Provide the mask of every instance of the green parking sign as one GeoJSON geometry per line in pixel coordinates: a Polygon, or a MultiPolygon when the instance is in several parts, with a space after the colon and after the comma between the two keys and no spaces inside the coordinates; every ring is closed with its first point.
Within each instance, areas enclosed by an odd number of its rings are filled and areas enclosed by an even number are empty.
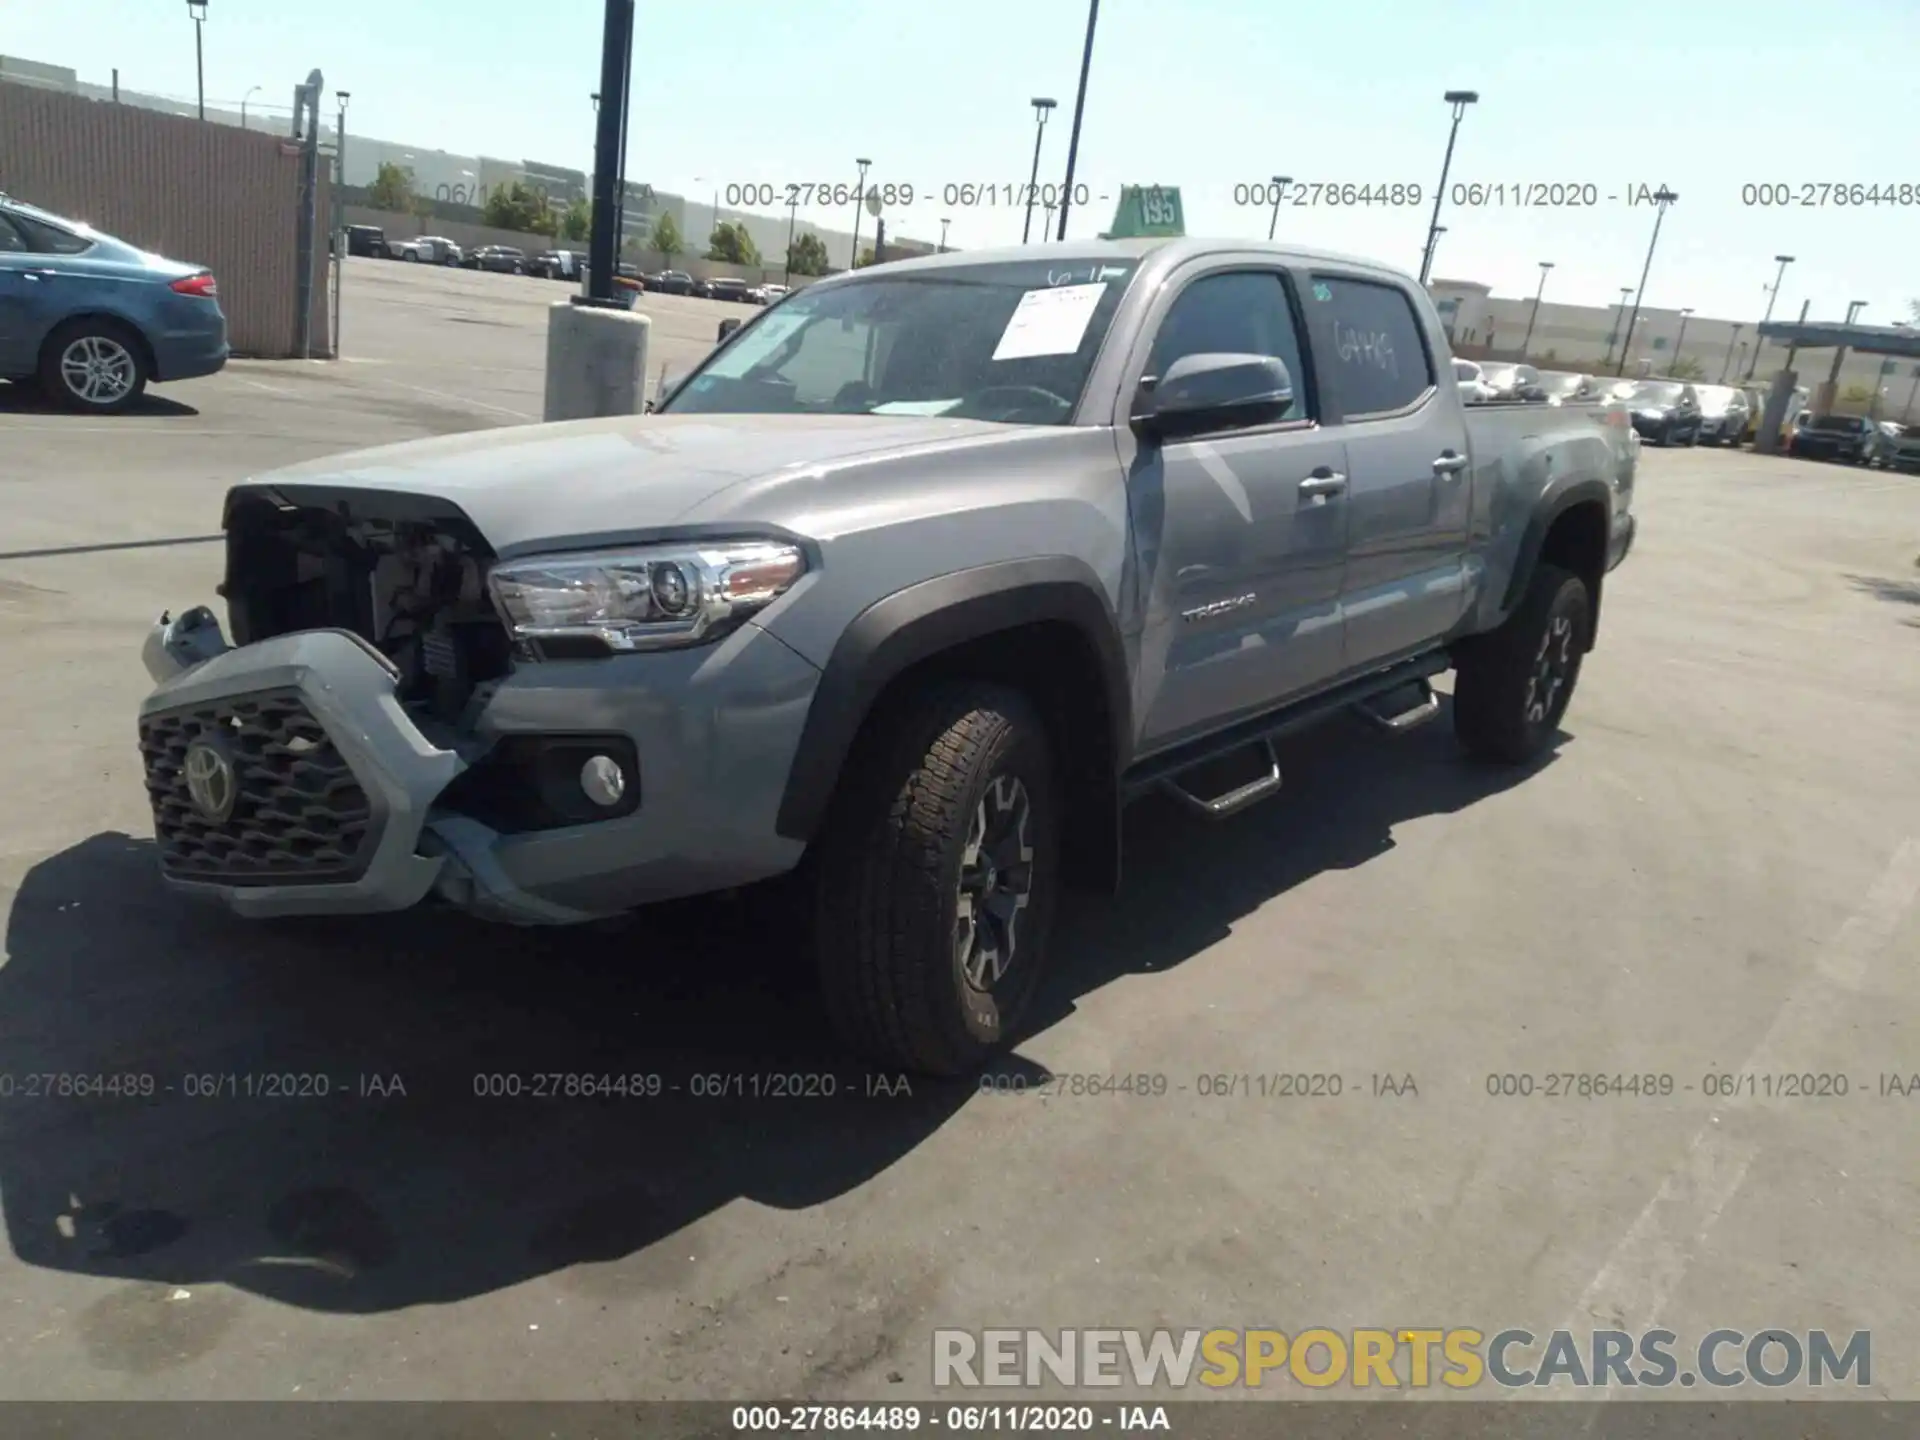
{"type": "Polygon", "coordinates": [[[1185,235],[1183,208],[1178,187],[1151,186],[1123,186],[1111,228],[1100,238],[1113,239],[1156,237],[1176,237],[1185,235]]]}

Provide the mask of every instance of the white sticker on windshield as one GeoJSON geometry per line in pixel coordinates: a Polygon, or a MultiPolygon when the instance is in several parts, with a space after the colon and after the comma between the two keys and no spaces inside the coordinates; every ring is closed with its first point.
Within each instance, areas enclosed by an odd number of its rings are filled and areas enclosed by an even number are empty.
{"type": "Polygon", "coordinates": [[[1072,354],[1078,351],[1095,309],[1108,288],[1105,282],[1026,291],[1014,312],[991,358],[996,361],[1039,356],[1072,354]]]}
{"type": "Polygon", "coordinates": [[[936,416],[944,414],[958,407],[964,397],[926,401],[896,401],[883,403],[873,407],[869,413],[886,416],[936,416]]]}

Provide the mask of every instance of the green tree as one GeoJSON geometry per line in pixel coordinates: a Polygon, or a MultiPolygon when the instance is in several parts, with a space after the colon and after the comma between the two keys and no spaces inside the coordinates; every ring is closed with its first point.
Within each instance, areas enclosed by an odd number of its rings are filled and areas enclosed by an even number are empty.
{"type": "Polygon", "coordinates": [[[1856,383],[1848,386],[1839,397],[1841,403],[1856,406],[1866,406],[1874,399],[1875,391],[1871,386],[1856,383]]]}
{"type": "Polygon", "coordinates": [[[1916,324],[1920,324],[1920,297],[1910,301],[1908,306],[1910,319],[1916,324]]]}
{"type": "Polygon", "coordinates": [[[856,269],[871,266],[875,263],[875,251],[870,245],[862,249],[856,264],[856,269]]]}
{"type": "Polygon", "coordinates": [[[1682,357],[1674,361],[1667,369],[1665,373],[1674,379],[1699,382],[1706,380],[1706,370],[1702,363],[1692,357],[1682,357]]]}
{"type": "Polygon", "coordinates": [[[742,222],[721,221],[711,231],[706,259],[745,266],[760,264],[760,254],[742,222]]]}
{"type": "Polygon", "coordinates": [[[367,189],[367,203],[373,208],[390,212],[409,213],[413,210],[414,189],[414,175],[412,170],[390,162],[381,162],[378,167],[375,179],[367,189]]]}
{"type": "Polygon", "coordinates": [[[587,199],[577,199],[559,217],[557,234],[570,241],[585,241],[590,237],[592,224],[592,205],[587,199]]]}
{"type": "Polygon", "coordinates": [[[684,241],[676,221],[670,212],[662,212],[655,221],[652,230],[652,247],[661,254],[669,265],[684,249],[684,241]]]}
{"type": "Polygon", "coordinates": [[[817,276],[825,274],[829,263],[826,247],[820,237],[811,231],[798,236],[789,249],[788,266],[791,274],[803,276],[817,276]]]}
{"type": "Polygon", "coordinates": [[[483,209],[483,222],[490,226],[529,233],[552,234],[555,224],[555,217],[546,194],[523,180],[516,180],[507,185],[496,186],[487,197],[483,209]]]}

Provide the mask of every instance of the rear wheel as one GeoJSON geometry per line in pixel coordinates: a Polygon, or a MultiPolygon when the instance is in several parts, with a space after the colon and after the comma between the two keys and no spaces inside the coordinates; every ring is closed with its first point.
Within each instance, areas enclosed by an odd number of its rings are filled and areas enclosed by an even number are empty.
{"type": "Polygon", "coordinates": [[[1041,978],[1057,885],[1058,814],[1052,755],[1044,726],[1022,695],[996,685],[951,685],[904,704],[881,718],[846,767],[848,789],[828,823],[815,875],[814,940],[826,1008],[843,1041],[876,1062],[936,1076],[968,1073],[1013,1039],[1041,978]]]}
{"type": "Polygon", "coordinates": [[[1521,604],[1499,629],[1468,642],[1458,659],[1453,708],[1456,732],[1464,747],[1477,757],[1509,764],[1523,763],[1541,754],[1557,731],[1572,696],[1590,636],[1592,605],[1586,583],[1572,572],[1544,563],[1538,565],[1521,604]]]}
{"type": "Polygon", "coordinates": [[[115,413],[129,407],[144,391],[150,377],[143,346],[133,333],[117,322],[101,319],[81,319],[60,327],[49,339],[42,352],[40,382],[46,393],[72,408],[94,413],[115,413]]]}

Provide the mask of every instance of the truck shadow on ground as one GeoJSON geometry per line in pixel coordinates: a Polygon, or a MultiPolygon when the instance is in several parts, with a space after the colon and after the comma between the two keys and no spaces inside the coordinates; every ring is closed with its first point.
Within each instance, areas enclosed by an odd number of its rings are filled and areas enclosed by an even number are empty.
{"type": "MultiPolygon", "coordinates": [[[[61,1271],[183,1286],[216,1281],[311,1309],[359,1314],[457,1300],[588,1262],[648,1265],[648,1249],[736,1198],[792,1210],[850,1191],[912,1151],[979,1092],[975,1083],[911,1084],[856,1068],[833,1048],[780,909],[755,896],[658,908],[639,921],[570,931],[500,931],[435,912],[341,923],[252,926],[176,901],[158,884],[150,841],[99,834],[30,869],[11,907],[0,987],[0,1041],[9,1092],[0,1108],[0,1199],[12,1248],[24,1262],[61,1271]],[[627,1096],[536,1096],[544,1075],[629,1076],[627,1096]],[[153,1093],[114,1097],[93,1077],[147,1077],[153,1093]]],[[[1070,903],[1056,937],[1056,973],[1042,995],[1039,1028],[1070,1015],[1078,996],[1130,974],[1166,971],[1195,956],[1256,907],[1326,870],[1356,867],[1391,848],[1397,823],[1465,807],[1524,777],[1462,762],[1441,725],[1387,742],[1342,724],[1283,748],[1290,783],[1283,797],[1217,826],[1151,800],[1130,815],[1124,896],[1070,903]]]]}
{"type": "Polygon", "coordinates": [[[37,386],[14,383],[0,383],[0,415],[23,414],[67,419],[76,424],[111,422],[117,418],[152,419],[197,416],[200,412],[194,407],[181,401],[147,392],[117,415],[91,415],[55,403],[47,398],[37,386]]]}

